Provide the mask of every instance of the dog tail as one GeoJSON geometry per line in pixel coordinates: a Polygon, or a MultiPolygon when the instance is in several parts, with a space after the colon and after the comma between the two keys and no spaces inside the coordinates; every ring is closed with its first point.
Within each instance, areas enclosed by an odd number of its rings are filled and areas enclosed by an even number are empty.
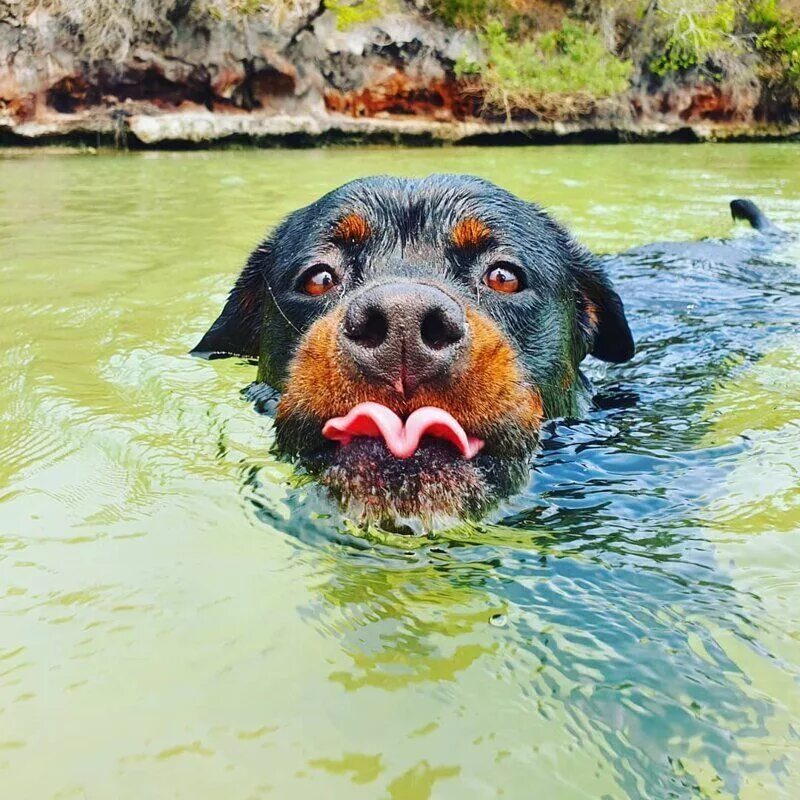
{"type": "Polygon", "coordinates": [[[755,203],[747,199],[736,199],[730,202],[731,215],[734,220],[745,220],[756,230],[765,234],[773,234],[786,235],[781,229],[774,225],[755,203]]]}

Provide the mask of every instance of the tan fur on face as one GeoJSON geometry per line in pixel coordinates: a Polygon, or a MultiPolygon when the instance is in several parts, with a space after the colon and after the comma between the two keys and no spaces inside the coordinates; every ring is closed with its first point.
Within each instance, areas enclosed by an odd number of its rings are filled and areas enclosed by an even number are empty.
{"type": "Polygon", "coordinates": [[[535,388],[524,384],[513,349],[495,325],[479,312],[467,308],[466,314],[471,333],[470,345],[465,364],[443,387],[423,386],[407,400],[387,385],[372,385],[358,376],[347,358],[340,351],[336,334],[344,311],[336,309],[316,322],[304,336],[292,365],[288,382],[277,412],[278,423],[296,413],[313,417],[323,422],[332,417],[345,415],[356,404],[367,401],[382,403],[404,417],[422,406],[436,406],[449,412],[470,433],[479,436],[500,420],[513,420],[526,429],[538,430],[543,416],[542,399],[535,388]]]}
{"type": "Polygon", "coordinates": [[[371,229],[369,224],[363,216],[355,213],[351,213],[339,220],[333,230],[333,239],[345,244],[361,244],[367,240],[371,234],[371,229]]]}
{"type": "Polygon", "coordinates": [[[599,310],[596,304],[586,296],[585,299],[585,312],[588,324],[592,332],[595,332],[599,326],[599,310]]]}
{"type": "Polygon", "coordinates": [[[482,248],[488,243],[492,236],[492,232],[488,225],[476,218],[468,217],[458,222],[453,228],[451,234],[451,238],[454,245],[457,249],[464,250],[474,250],[482,248]]]}

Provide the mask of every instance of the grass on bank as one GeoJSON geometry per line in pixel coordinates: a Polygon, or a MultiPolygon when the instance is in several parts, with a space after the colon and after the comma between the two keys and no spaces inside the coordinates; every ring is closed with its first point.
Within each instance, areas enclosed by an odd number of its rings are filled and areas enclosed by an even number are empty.
{"type": "Polygon", "coordinates": [[[580,112],[586,103],[624,91],[628,86],[633,67],[630,61],[619,59],[607,50],[597,33],[586,25],[565,19],[559,29],[543,32],[526,39],[514,41],[499,20],[491,20],[479,36],[486,58],[484,66],[462,58],[455,65],[456,76],[480,76],[483,101],[489,107],[503,109],[509,117],[513,110],[526,110],[545,116],[563,112],[568,104],[573,112],[580,112]]]}
{"type": "MultiPolygon", "coordinates": [[[[777,0],[760,0],[754,3],[748,14],[748,20],[753,30],[755,49],[762,57],[760,70],[763,78],[772,84],[785,84],[800,90],[800,18],[780,6],[777,0]]],[[[796,10],[800,16],[800,7],[796,10]]]]}
{"type": "Polygon", "coordinates": [[[742,42],[735,34],[740,8],[736,0],[662,0],[654,6],[657,21],[654,26],[660,51],[650,62],[650,68],[657,75],[679,72],[703,65],[709,58],[723,54],[741,52],[742,42]]]}
{"type": "Polygon", "coordinates": [[[661,51],[650,63],[653,72],[660,75],[685,71],[692,68],[701,67],[711,59],[719,60],[725,56],[741,56],[750,53],[757,58],[759,75],[773,83],[784,83],[800,87],[800,22],[795,14],[775,0],[661,0],[656,6],[660,24],[656,26],[656,40],[661,51]]]}
{"type": "Polygon", "coordinates": [[[457,75],[470,78],[482,93],[488,106],[514,110],[527,110],[547,116],[548,108],[557,116],[590,109],[593,101],[625,91],[637,71],[663,78],[695,72],[695,79],[714,81],[727,80],[744,85],[756,76],[771,88],[782,88],[793,106],[800,110],[800,1],[787,0],[583,0],[544,4],[539,0],[431,0],[432,10],[448,23],[476,29],[484,54],[480,63],[461,58],[454,67],[457,75]],[[541,31],[531,27],[532,14],[524,15],[520,10],[545,6],[562,14],[559,25],[552,25],[552,16],[544,20],[550,27],[541,31]]]}

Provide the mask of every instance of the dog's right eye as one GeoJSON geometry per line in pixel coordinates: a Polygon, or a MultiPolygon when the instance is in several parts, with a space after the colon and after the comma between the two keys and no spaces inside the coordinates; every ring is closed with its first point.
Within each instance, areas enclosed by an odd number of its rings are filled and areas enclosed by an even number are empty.
{"type": "Polygon", "coordinates": [[[483,283],[491,289],[498,292],[505,293],[516,293],[522,288],[521,281],[517,268],[513,265],[505,262],[497,262],[487,270],[483,277],[483,283]]]}
{"type": "Polygon", "coordinates": [[[312,268],[305,273],[301,279],[300,287],[304,293],[313,296],[319,296],[324,294],[338,284],[338,280],[334,272],[328,267],[319,265],[312,268]]]}

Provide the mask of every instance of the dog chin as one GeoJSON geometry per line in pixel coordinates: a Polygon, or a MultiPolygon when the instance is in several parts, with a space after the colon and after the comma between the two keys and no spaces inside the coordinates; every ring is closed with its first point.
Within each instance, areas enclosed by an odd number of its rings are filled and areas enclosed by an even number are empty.
{"type": "Polygon", "coordinates": [[[392,455],[381,439],[357,437],[348,444],[337,448],[330,462],[321,472],[320,481],[349,513],[365,521],[396,524],[410,520],[417,520],[428,526],[440,526],[466,519],[477,519],[499,501],[519,488],[529,470],[525,460],[502,460],[485,452],[470,460],[463,458],[451,444],[437,439],[424,439],[415,453],[410,458],[399,459],[392,455]]]}

